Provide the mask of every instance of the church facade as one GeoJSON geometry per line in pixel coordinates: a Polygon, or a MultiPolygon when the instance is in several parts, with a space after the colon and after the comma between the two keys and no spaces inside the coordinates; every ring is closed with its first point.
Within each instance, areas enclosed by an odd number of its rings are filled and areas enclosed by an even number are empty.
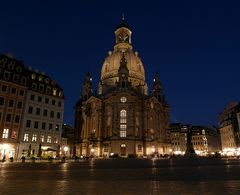
{"type": "Polygon", "coordinates": [[[82,156],[109,157],[115,155],[123,157],[132,156],[141,156],[161,154],[168,154],[171,147],[167,140],[167,130],[169,126],[169,114],[170,110],[164,96],[158,73],[157,72],[153,80],[153,89],[148,94],[148,86],[145,79],[145,73],[144,66],[140,58],[138,53],[133,50],[131,38],[132,33],[129,27],[125,23],[123,19],[115,31],[116,40],[113,51],[109,52],[102,66],[101,75],[98,87],[98,94],[93,94],[92,78],[89,72],[85,77],[82,89],[82,94],[75,107],[75,127],[76,131],[75,135],[77,143],[76,148],[76,155],[82,156]]]}

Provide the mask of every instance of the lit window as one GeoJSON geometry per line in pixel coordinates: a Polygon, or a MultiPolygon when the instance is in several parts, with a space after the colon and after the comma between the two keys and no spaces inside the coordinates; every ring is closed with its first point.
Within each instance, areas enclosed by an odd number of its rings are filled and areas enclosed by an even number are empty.
{"type": "Polygon", "coordinates": [[[47,143],[51,143],[51,136],[47,136],[47,143]]]}
{"type": "Polygon", "coordinates": [[[126,110],[121,110],[120,113],[120,137],[126,137],[127,122],[127,114],[126,110]]]}
{"type": "Polygon", "coordinates": [[[63,94],[60,90],[59,95],[60,98],[61,96],[62,98],[63,94]]]}
{"type": "Polygon", "coordinates": [[[24,140],[22,141],[28,142],[29,140],[29,135],[30,134],[26,133],[24,135],[24,140]]]}
{"type": "Polygon", "coordinates": [[[32,142],[36,142],[37,140],[37,134],[33,134],[32,138],[32,142]]]}
{"type": "Polygon", "coordinates": [[[57,144],[58,142],[58,138],[55,137],[54,139],[54,143],[57,144]]]}
{"type": "Polygon", "coordinates": [[[53,95],[56,96],[57,94],[57,90],[55,89],[53,89],[53,95]]]}
{"type": "Polygon", "coordinates": [[[8,138],[9,130],[10,129],[4,129],[3,132],[2,138],[8,138]]]}
{"type": "Polygon", "coordinates": [[[41,135],[40,138],[41,143],[45,142],[44,141],[44,135],[41,135]]]}
{"type": "Polygon", "coordinates": [[[120,130],[120,137],[126,137],[126,130],[120,130]]]}
{"type": "Polygon", "coordinates": [[[126,97],[121,97],[120,100],[123,104],[124,103],[127,101],[126,97]]]}

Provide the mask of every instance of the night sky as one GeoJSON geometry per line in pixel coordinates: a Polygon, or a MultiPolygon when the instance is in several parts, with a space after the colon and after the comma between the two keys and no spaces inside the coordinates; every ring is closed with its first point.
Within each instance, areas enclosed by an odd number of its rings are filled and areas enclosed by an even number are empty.
{"type": "Polygon", "coordinates": [[[65,96],[65,123],[73,124],[74,112],[73,107],[80,96],[83,78],[88,70],[93,74],[93,81],[96,89],[100,76],[101,66],[109,50],[112,50],[115,41],[114,30],[120,22],[122,13],[125,14],[126,22],[131,28],[133,32],[132,39],[134,49],[138,51],[145,67],[146,77],[150,90],[152,86],[152,79],[156,69],[159,72],[167,100],[171,108],[171,121],[198,124],[218,124],[218,115],[230,101],[238,101],[240,97],[239,83],[240,61],[240,4],[235,1],[146,1],[142,2],[138,1],[69,1],[1,1],[0,10],[0,54],[12,53],[14,58],[24,61],[25,65],[44,72],[55,80],[64,88],[65,96]]]}

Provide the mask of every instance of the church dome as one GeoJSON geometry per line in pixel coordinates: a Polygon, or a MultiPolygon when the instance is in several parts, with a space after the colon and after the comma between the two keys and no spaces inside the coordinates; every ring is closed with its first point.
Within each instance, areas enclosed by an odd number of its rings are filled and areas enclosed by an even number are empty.
{"type": "Polygon", "coordinates": [[[118,27],[115,32],[116,42],[113,51],[109,51],[108,56],[106,57],[102,66],[101,75],[101,79],[100,81],[101,85],[110,86],[116,85],[114,84],[119,81],[118,73],[122,56],[123,52],[127,63],[127,67],[129,71],[128,81],[131,82],[132,87],[142,87],[144,91],[143,93],[146,94],[147,92],[147,85],[145,81],[145,72],[143,64],[138,54],[138,52],[134,52],[131,42],[131,35],[132,33],[128,26],[122,20],[122,22],[118,27]]]}

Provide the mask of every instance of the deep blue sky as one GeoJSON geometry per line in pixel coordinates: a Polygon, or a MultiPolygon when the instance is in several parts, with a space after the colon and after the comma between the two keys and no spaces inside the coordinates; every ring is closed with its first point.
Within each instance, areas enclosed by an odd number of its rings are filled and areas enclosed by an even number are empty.
{"type": "Polygon", "coordinates": [[[24,61],[27,66],[43,71],[58,82],[64,89],[66,98],[65,105],[65,122],[73,125],[74,105],[79,98],[84,75],[88,70],[92,73],[95,85],[97,85],[103,60],[107,56],[107,52],[113,48],[114,40],[114,30],[119,23],[123,12],[125,13],[126,21],[133,31],[132,39],[135,50],[139,52],[145,67],[147,80],[150,88],[155,70],[159,71],[167,100],[171,108],[171,114],[172,122],[181,122],[199,124],[218,124],[218,115],[230,101],[239,100],[240,95],[239,84],[240,60],[240,4],[235,1],[159,1],[90,1],[22,1],[10,1],[1,1],[0,14],[0,53],[12,53],[16,58],[24,61]]]}

